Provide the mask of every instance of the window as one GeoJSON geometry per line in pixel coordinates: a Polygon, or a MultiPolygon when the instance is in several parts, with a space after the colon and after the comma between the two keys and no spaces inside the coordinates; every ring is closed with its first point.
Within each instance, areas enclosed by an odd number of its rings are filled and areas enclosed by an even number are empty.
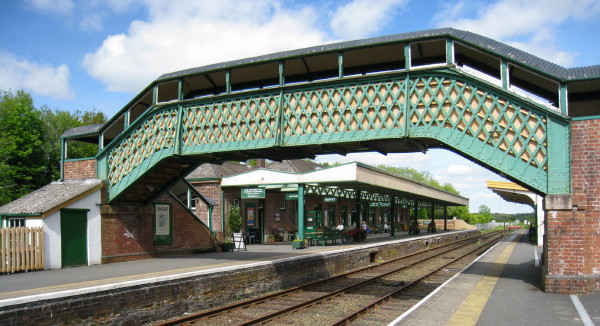
{"type": "Polygon", "coordinates": [[[8,225],[6,225],[10,228],[11,227],[24,227],[25,225],[25,218],[21,217],[15,218],[17,217],[13,217],[8,219],[8,225]]]}

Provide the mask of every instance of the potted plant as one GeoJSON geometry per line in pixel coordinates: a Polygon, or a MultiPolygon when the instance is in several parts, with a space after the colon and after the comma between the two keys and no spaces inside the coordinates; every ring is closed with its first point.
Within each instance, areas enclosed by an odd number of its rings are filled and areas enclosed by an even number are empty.
{"type": "Polygon", "coordinates": [[[295,249],[304,249],[305,247],[305,241],[303,240],[298,239],[294,239],[292,242],[292,248],[295,249]]]}
{"type": "Polygon", "coordinates": [[[240,213],[240,207],[238,206],[231,206],[228,213],[227,225],[228,229],[228,234],[230,235],[233,233],[239,233],[243,226],[243,225],[240,213]]]}
{"type": "Polygon", "coordinates": [[[227,217],[226,230],[226,234],[225,239],[220,245],[223,252],[229,251],[233,251],[235,248],[235,243],[231,240],[233,240],[233,233],[239,233],[243,226],[242,220],[241,219],[240,210],[239,206],[231,206],[228,211],[227,217]]]}
{"type": "Polygon", "coordinates": [[[267,241],[270,243],[274,243],[275,241],[275,235],[272,234],[267,236],[267,241]]]}
{"type": "Polygon", "coordinates": [[[235,247],[233,242],[231,241],[224,241],[221,245],[222,251],[226,252],[229,251],[233,251],[235,247]]]}

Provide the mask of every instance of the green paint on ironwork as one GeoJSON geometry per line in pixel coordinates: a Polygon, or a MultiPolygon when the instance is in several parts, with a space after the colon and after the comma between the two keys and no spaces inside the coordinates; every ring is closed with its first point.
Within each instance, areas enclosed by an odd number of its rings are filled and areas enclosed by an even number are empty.
{"type": "Polygon", "coordinates": [[[435,139],[446,147],[471,158],[475,161],[506,175],[540,193],[570,193],[569,119],[561,114],[522,98],[506,90],[451,69],[433,69],[420,71],[404,72],[275,87],[271,89],[229,94],[156,106],[150,109],[102,151],[98,158],[98,176],[108,181],[109,200],[113,199],[135,182],[162,159],[174,155],[193,155],[209,153],[338,143],[388,139],[411,138],[435,139]]]}

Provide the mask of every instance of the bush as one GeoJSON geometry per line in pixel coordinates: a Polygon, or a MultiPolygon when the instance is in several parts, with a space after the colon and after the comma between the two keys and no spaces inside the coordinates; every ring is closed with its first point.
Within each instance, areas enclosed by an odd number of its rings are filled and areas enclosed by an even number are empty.
{"type": "Polygon", "coordinates": [[[231,206],[228,213],[228,217],[227,224],[228,232],[229,234],[234,233],[239,233],[243,226],[240,213],[240,208],[237,206],[231,206]]]}

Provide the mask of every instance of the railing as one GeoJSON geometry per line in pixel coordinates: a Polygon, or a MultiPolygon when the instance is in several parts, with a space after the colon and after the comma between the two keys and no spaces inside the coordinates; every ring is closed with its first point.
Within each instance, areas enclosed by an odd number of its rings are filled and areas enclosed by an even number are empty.
{"type": "Polygon", "coordinates": [[[15,228],[0,228],[0,273],[11,273],[19,271],[28,271],[44,269],[44,235],[42,227],[17,227],[15,228]]]}

